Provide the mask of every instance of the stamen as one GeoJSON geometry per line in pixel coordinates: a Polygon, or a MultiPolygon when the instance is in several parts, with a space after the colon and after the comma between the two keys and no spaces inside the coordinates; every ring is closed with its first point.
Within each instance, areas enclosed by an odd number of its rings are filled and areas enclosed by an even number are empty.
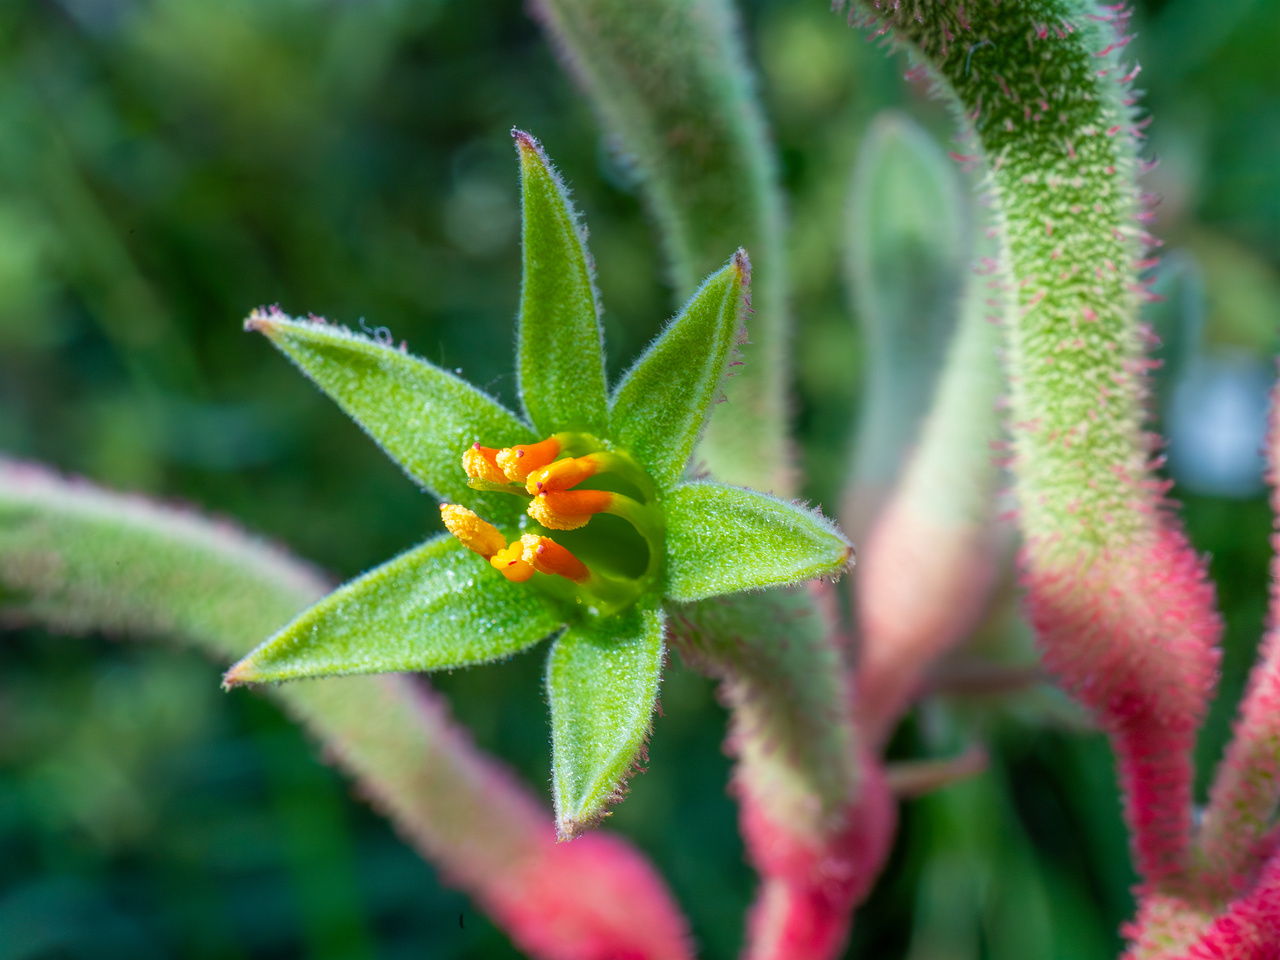
{"type": "Polygon", "coordinates": [[[454,504],[441,504],[440,509],[443,523],[449,531],[467,548],[487,559],[491,559],[500,551],[506,548],[506,541],[497,528],[483,520],[471,510],[454,504]]]}
{"type": "Polygon", "coordinates": [[[572,530],[585,526],[595,514],[611,510],[619,496],[609,491],[593,490],[571,490],[567,491],[542,493],[532,499],[528,508],[528,515],[546,528],[558,530],[572,530]]]}
{"type": "Polygon", "coordinates": [[[509,482],[525,482],[531,473],[553,462],[560,454],[562,447],[560,440],[556,435],[537,443],[520,445],[498,451],[496,455],[496,463],[501,468],[509,482]]]}
{"type": "Polygon", "coordinates": [[[531,578],[535,571],[535,567],[524,559],[524,549],[522,541],[516,541],[498,551],[488,560],[492,566],[510,581],[518,583],[524,582],[531,578]]]}
{"type": "Polygon", "coordinates": [[[526,533],[521,539],[523,547],[523,559],[538,572],[560,576],[579,584],[585,583],[591,579],[591,574],[587,567],[569,550],[549,538],[526,533]]]}
{"type": "MultiPolygon", "coordinates": [[[[508,545],[500,531],[466,508],[446,503],[441,509],[445,525],[463,545],[486,558],[496,570],[512,582],[523,583],[542,573],[532,584],[563,600],[584,604],[589,616],[607,616],[626,608],[660,575],[663,555],[663,516],[652,479],[626,452],[614,450],[587,433],[561,432],[539,442],[495,450],[475,443],[462,454],[462,463],[472,490],[507,493],[529,498],[528,515],[542,527],[551,530],[575,530],[583,527],[598,513],[610,513],[632,526],[649,548],[643,573],[632,563],[616,570],[609,555],[601,555],[604,568],[591,568],[568,549],[542,533],[529,533],[508,545]],[[611,475],[627,490],[573,489],[590,477],[611,475]]],[[[630,560],[638,546],[633,540],[620,548],[630,560]]],[[[621,534],[615,526],[601,531],[607,537],[621,534]]]]}
{"type": "Polygon", "coordinates": [[[583,457],[560,460],[532,472],[527,479],[526,488],[529,493],[534,495],[545,492],[555,492],[567,490],[582,481],[602,471],[605,467],[605,457],[600,454],[592,454],[583,457]]]}
{"type": "Polygon", "coordinates": [[[494,448],[487,448],[477,442],[465,451],[462,458],[463,468],[469,478],[473,479],[506,484],[509,480],[498,464],[496,458],[499,451],[494,448]]]}

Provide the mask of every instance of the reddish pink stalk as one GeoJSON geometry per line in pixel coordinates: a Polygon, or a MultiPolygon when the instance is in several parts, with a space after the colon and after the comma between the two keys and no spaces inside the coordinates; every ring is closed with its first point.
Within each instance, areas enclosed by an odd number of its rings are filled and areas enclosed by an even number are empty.
{"type": "MultiPolygon", "coordinates": [[[[1233,737],[1215,777],[1199,837],[1203,880],[1212,894],[1225,897],[1242,888],[1269,852],[1264,839],[1280,803],[1280,532],[1271,537],[1273,551],[1269,627],[1238,714],[1233,737]]],[[[1280,412],[1277,408],[1278,395],[1273,394],[1269,441],[1271,497],[1276,526],[1280,528],[1280,412]]]]}
{"type": "Polygon", "coordinates": [[[863,551],[858,573],[859,652],[855,700],[860,726],[874,746],[882,745],[917,690],[924,672],[943,654],[971,632],[984,611],[997,570],[992,537],[977,524],[937,522],[904,497],[899,494],[876,522],[863,551]]]}
{"type": "Polygon", "coordinates": [[[1155,533],[1135,540],[1134,546],[1101,551],[1090,560],[1081,557],[1073,563],[1050,557],[1035,543],[1026,549],[1024,563],[1028,613],[1039,635],[1046,663],[1070,691],[1097,714],[1116,752],[1137,869],[1150,885],[1179,875],[1187,865],[1190,836],[1193,773],[1190,750],[1215,680],[1221,624],[1214,607],[1214,591],[1202,564],[1171,517],[1160,517],[1155,533]]]}
{"type": "Polygon", "coordinates": [[[879,761],[864,753],[858,800],[850,807],[842,824],[818,837],[769,816],[767,804],[759,802],[742,779],[738,780],[741,803],[740,825],[752,863],[761,875],[761,888],[748,920],[748,940],[743,960],[828,960],[839,955],[847,940],[853,908],[869,893],[889,854],[896,829],[897,809],[879,761]]]}
{"type": "Polygon", "coordinates": [[[645,857],[623,839],[600,830],[567,843],[556,843],[553,829],[546,827],[539,855],[516,869],[495,876],[477,896],[487,912],[508,932],[515,944],[530,955],[555,960],[684,960],[692,957],[688,930],[666,887],[645,857]]]}
{"type": "Polygon", "coordinates": [[[1252,889],[1245,895],[1234,901],[1226,911],[1212,922],[1202,936],[1177,960],[1276,960],[1280,955],[1280,858],[1273,857],[1264,868],[1252,889]]]}
{"type": "Polygon", "coordinates": [[[407,677],[392,676],[312,682],[306,686],[321,697],[288,705],[324,737],[329,754],[359,779],[360,787],[442,873],[446,881],[466,891],[522,951],[541,960],[688,960],[692,955],[687,926],[666,885],[643,855],[621,838],[599,831],[569,843],[558,843],[550,814],[504,766],[477,750],[466,733],[449,719],[447,708],[435,693],[407,677]],[[326,710],[326,691],[348,702],[354,686],[382,687],[381,701],[367,700],[366,712],[401,731],[391,747],[377,733],[381,724],[334,722],[341,711],[326,710]],[[419,755],[404,754],[406,738],[418,741],[419,755]]]}

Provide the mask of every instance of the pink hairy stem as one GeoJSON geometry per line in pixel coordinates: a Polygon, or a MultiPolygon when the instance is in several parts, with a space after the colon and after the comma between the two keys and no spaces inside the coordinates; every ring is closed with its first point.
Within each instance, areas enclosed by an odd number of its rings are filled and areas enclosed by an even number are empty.
{"type": "Polygon", "coordinates": [[[872,746],[880,748],[892,732],[895,723],[917,693],[923,674],[940,656],[970,634],[985,609],[998,569],[990,535],[975,525],[940,524],[902,497],[895,498],[874,526],[862,554],[858,580],[859,648],[855,704],[860,727],[872,746]]]}
{"type": "Polygon", "coordinates": [[[1170,960],[1273,960],[1280,955],[1280,857],[1273,857],[1265,866],[1251,889],[1233,902],[1222,914],[1213,920],[1203,934],[1185,952],[1170,960]]]}
{"type": "Polygon", "coordinates": [[[738,759],[731,787],[740,804],[740,825],[749,859],[760,875],[760,887],[748,918],[746,960],[832,960],[844,948],[854,907],[865,897],[888,856],[896,826],[896,807],[881,765],[859,741],[854,729],[843,643],[836,631],[832,590],[812,584],[809,589],[775,590],[687,604],[672,614],[672,641],[685,663],[719,680],[719,697],[731,711],[731,730],[725,749],[738,759]]]}
{"type": "Polygon", "coordinates": [[[1151,239],[1143,230],[1131,64],[1125,63],[1128,19],[1124,8],[1057,0],[885,3],[863,0],[856,9],[924,60],[965,119],[970,155],[986,163],[988,191],[998,218],[999,263],[1010,293],[1003,315],[1012,471],[1025,547],[1021,564],[1029,613],[1050,671],[1098,716],[1116,751],[1137,868],[1150,889],[1178,893],[1186,879],[1191,844],[1192,744],[1215,680],[1220,625],[1204,570],[1165,504],[1150,465],[1151,440],[1143,431],[1146,354],[1138,313],[1142,291],[1138,273],[1151,239]]]}
{"type": "Polygon", "coordinates": [[[524,953],[541,960],[686,960],[692,956],[687,925],[665,885],[644,856],[623,839],[600,830],[567,844],[558,842],[549,812],[506,767],[476,749],[466,733],[451,721],[442,698],[412,678],[394,676],[356,679],[355,685],[381,688],[379,697],[366,700],[364,712],[382,722],[353,725],[342,720],[353,679],[312,681],[306,701],[285,699],[285,707],[322,738],[329,756],[357,779],[358,788],[442,874],[444,881],[467,892],[524,953]],[[406,738],[419,741],[415,762],[402,763],[406,738]],[[386,723],[401,731],[389,747],[380,732],[386,723]]]}
{"type": "Polygon", "coordinates": [[[1072,693],[1096,713],[1115,749],[1136,865],[1149,885],[1179,878],[1187,865],[1191,823],[1193,773],[1191,751],[1206,699],[1214,681],[1220,622],[1214,611],[1214,594],[1201,563],[1172,519],[1159,517],[1156,533],[1128,547],[1101,552],[1073,563],[1049,558],[1036,543],[1025,548],[1024,564],[1028,614],[1040,638],[1046,665],[1072,693]]]}
{"type": "Polygon", "coordinates": [[[854,908],[868,895],[890,852],[897,825],[896,803],[879,760],[864,752],[858,800],[848,808],[842,827],[818,838],[770,816],[768,804],[756,798],[744,778],[739,780],[740,824],[751,862],[761,874],[761,887],[748,919],[748,943],[743,960],[828,960],[839,955],[846,943],[854,908]]]}
{"type": "MultiPolygon", "coordinates": [[[[1215,776],[1197,840],[1199,880],[1210,894],[1224,899],[1242,888],[1270,852],[1267,837],[1280,802],[1280,532],[1272,534],[1273,557],[1268,629],[1238,712],[1233,736],[1215,776]]],[[[1269,478],[1276,528],[1280,531],[1280,413],[1277,409],[1277,394],[1273,392],[1269,436],[1269,478]]]]}

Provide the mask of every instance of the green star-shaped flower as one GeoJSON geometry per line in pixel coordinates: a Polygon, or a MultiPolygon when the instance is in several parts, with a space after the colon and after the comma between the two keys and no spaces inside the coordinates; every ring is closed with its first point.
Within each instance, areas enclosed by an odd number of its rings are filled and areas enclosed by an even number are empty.
{"type": "Polygon", "coordinates": [[[374,438],[418,484],[440,497],[448,534],[435,537],[336,590],[236,664],[226,676],[228,685],[343,674],[446,669],[501,659],[554,635],[546,676],[553,737],[553,778],[558,830],[567,839],[593,823],[616,795],[648,734],[664,656],[665,605],[837,574],[850,562],[853,547],[832,523],[805,508],[766,495],[684,475],[692,450],[725,375],[748,308],[749,262],[742,250],[709,279],[609,394],[605,377],[599,311],[583,237],[563,186],[535,140],[516,131],[523,190],[523,274],[517,359],[523,418],[445,370],[388,345],[315,320],[295,321],[274,310],[254,312],[245,326],[264,333],[374,438]]]}

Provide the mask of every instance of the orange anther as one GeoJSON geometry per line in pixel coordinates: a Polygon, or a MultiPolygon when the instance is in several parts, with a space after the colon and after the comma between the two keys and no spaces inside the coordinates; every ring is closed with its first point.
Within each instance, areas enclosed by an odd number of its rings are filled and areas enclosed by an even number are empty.
{"type": "Polygon", "coordinates": [[[529,493],[535,495],[544,492],[556,492],[566,490],[601,471],[602,464],[600,456],[592,454],[582,457],[559,460],[531,473],[526,482],[526,488],[529,493]]]}
{"type": "Polygon", "coordinates": [[[608,510],[613,504],[615,494],[607,491],[593,490],[571,490],[567,491],[543,493],[534,497],[528,508],[528,514],[540,524],[550,529],[567,530],[577,529],[587,524],[593,515],[608,510]]]}
{"type": "Polygon", "coordinates": [[[503,547],[488,559],[491,565],[510,581],[518,583],[526,581],[532,577],[535,571],[535,567],[525,561],[522,541],[515,541],[508,547],[503,547]]]}
{"type": "Polygon", "coordinates": [[[477,442],[465,451],[462,458],[462,466],[469,478],[499,483],[505,483],[509,482],[507,477],[498,464],[496,458],[499,452],[497,449],[484,447],[477,442]]]}
{"type": "Polygon", "coordinates": [[[467,508],[452,504],[440,504],[442,520],[447,529],[467,548],[487,559],[491,558],[506,547],[506,541],[498,530],[467,508]]]}
{"type": "Polygon", "coordinates": [[[524,560],[540,573],[562,576],[576,583],[583,583],[590,579],[590,573],[586,566],[566,548],[547,537],[541,537],[531,534],[526,534],[521,537],[524,560]]]}
{"type": "Polygon", "coordinates": [[[532,472],[551,463],[560,455],[561,447],[560,441],[554,436],[538,443],[518,445],[514,447],[498,450],[496,457],[497,465],[504,471],[505,479],[511,482],[524,482],[532,472]]]}

